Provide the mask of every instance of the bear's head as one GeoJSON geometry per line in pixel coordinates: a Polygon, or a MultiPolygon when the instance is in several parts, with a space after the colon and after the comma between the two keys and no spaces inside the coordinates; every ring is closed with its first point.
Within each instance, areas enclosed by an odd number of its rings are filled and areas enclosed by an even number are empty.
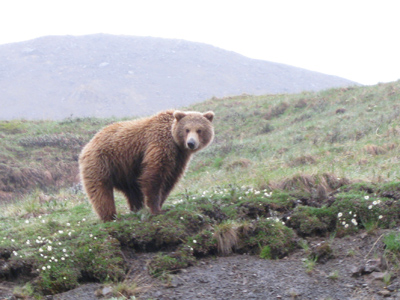
{"type": "Polygon", "coordinates": [[[214,137],[214,131],[212,121],[214,117],[214,113],[210,111],[205,113],[191,112],[175,111],[173,115],[175,119],[172,128],[172,134],[175,142],[182,148],[195,152],[205,147],[211,143],[214,137]]]}

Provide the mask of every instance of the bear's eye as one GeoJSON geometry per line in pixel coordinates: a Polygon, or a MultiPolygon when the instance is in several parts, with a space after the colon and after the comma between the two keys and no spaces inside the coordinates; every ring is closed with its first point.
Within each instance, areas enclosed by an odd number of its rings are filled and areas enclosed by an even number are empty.
{"type": "Polygon", "coordinates": [[[191,131],[188,129],[186,129],[186,133],[189,133],[191,131]]]}
{"type": "Polygon", "coordinates": [[[197,134],[201,134],[201,130],[199,130],[201,129],[197,130],[197,134]]]}

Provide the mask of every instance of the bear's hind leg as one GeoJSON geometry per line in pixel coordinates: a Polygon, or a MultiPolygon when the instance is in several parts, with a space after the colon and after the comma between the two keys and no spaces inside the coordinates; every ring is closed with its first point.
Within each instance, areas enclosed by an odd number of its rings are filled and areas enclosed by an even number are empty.
{"type": "Polygon", "coordinates": [[[116,210],[113,191],[113,187],[111,186],[101,184],[97,184],[92,186],[86,186],[85,188],[94,209],[98,216],[105,222],[114,220],[116,217],[116,210]]]}

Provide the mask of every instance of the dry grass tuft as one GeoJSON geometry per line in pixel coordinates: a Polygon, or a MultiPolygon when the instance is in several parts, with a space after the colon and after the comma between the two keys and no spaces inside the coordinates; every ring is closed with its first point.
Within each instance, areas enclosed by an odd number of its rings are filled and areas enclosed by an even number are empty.
{"type": "Polygon", "coordinates": [[[350,184],[350,180],[343,178],[339,178],[333,174],[325,173],[321,175],[314,175],[300,174],[296,175],[291,178],[286,179],[281,182],[273,184],[274,188],[286,190],[297,190],[299,189],[311,193],[316,190],[318,195],[325,199],[326,194],[335,190],[344,185],[350,184]]]}
{"type": "Polygon", "coordinates": [[[287,164],[291,167],[295,167],[303,165],[308,165],[315,164],[317,161],[313,156],[309,155],[304,155],[294,159],[290,162],[287,164]]]}
{"type": "Polygon", "coordinates": [[[294,105],[295,108],[303,108],[307,106],[308,105],[307,100],[306,100],[303,98],[299,99],[294,105]]]}
{"type": "Polygon", "coordinates": [[[217,244],[218,252],[223,255],[227,255],[233,252],[233,249],[237,247],[238,241],[237,226],[233,223],[224,223],[219,225],[215,228],[214,237],[217,241],[217,244]]]}
{"type": "Polygon", "coordinates": [[[336,109],[335,113],[338,114],[343,114],[347,111],[346,110],[345,108],[340,108],[336,109]]]}
{"type": "Polygon", "coordinates": [[[375,145],[366,145],[365,147],[364,145],[363,151],[368,154],[373,155],[381,155],[386,153],[388,151],[383,147],[375,145]]]}
{"type": "Polygon", "coordinates": [[[232,170],[236,168],[246,168],[250,167],[251,163],[251,160],[243,158],[239,158],[241,159],[235,160],[227,165],[226,167],[228,170],[232,170]]]}
{"type": "Polygon", "coordinates": [[[266,114],[264,115],[264,119],[269,120],[270,120],[283,114],[288,109],[290,105],[286,102],[282,102],[270,108],[266,114]]]}

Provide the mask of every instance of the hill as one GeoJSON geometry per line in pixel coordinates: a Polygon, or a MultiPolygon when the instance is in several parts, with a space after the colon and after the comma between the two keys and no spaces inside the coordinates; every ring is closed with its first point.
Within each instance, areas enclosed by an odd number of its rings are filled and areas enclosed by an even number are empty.
{"type": "Polygon", "coordinates": [[[31,119],[63,119],[71,116],[76,117],[92,116],[99,117],[148,115],[163,109],[186,106],[213,97],[222,97],[246,93],[256,95],[282,93],[295,93],[303,91],[316,91],[328,88],[354,85],[355,83],[345,79],[276,63],[247,58],[241,55],[204,44],[185,41],[146,37],[118,36],[99,34],[84,36],[50,36],[19,43],[0,45],[0,102],[1,106],[0,119],[6,120],[18,118],[31,119]]]}

